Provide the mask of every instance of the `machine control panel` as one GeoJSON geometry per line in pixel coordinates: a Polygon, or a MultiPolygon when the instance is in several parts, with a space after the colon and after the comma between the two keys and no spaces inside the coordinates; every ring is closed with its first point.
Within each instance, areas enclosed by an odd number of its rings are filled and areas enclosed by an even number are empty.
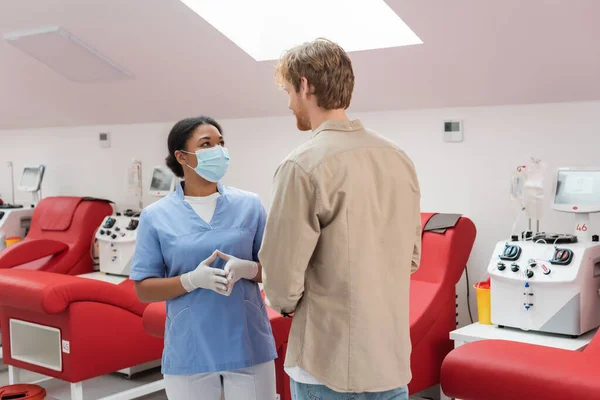
{"type": "Polygon", "coordinates": [[[115,225],[116,221],[117,220],[113,217],[107,217],[102,227],[106,229],[110,229],[111,228],[115,225]]]}
{"type": "Polygon", "coordinates": [[[121,217],[108,217],[96,234],[96,238],[106,240],[110,239],[115,240],[128,240],[134,238],[135,234],[134,233],[139,225],[139,221],[137,218],[121,217]],[[113,229],[106,229],[111,228],[113,229]]]}
{"type": "Polygon", "coordinates": [[[569,265],[571,262],[573,258],[573,254],[572,250],[568,249],[556,248],[554,252],[553,258],[549,261],[553,264],[556,265],[569,265]]]}
{"type": "Polygon", "coordinates": [[[506,244],[503,252],[500,256],[501,261],[502,260],[509,261],[514,261],[518,260],[521,254],[522,250],[520,246],[506,244]]]}
{"type": "Polygon", "coordinates": [[[534,259],[529,259],[528,263],[530,268],[535,268],[537,265],[537,261],[534,259]]]}
{"type": "MultiPolygon", "coordinates": [[[[132,231],[136,230],[139,224],[139,220],[135,219],[131,219],[130,222],[126,228],[126,230],[132,231]]],[[[119,230],[119,228],[115,228],[118,230],[119,230]]]]}
{"type": "Polygon", "coordinates": [[[549,275],[551,273],[551,269],[544,264],[541,264],[541,268],[543,272],[544,275],[549,275]]]}
{"type": "Polygon", "coordinates": [[[492,323],[501,326],[569,335],[579,335],[600,325],[600,243],[591,241],[576,241],[565,235],[546,235],[545,239],[558,237],[564,241],[560,244],[545,241],[522,240],[517,242],[506,240],[497,243],[490,258],[487,270],[491,278],[491,309],[492,323]],[[505,257],[515,258],[515,245],[521,250],[519,260],[504,260],[505,257]]]}
{"type": "Polygon", "coordinates": [[[548,244],[540,242],[536,243],[530,240],[515,242],[505,240],[497,244],[487,269],[489,273],[507,279],[513,279],[523,281],[548,282],[573,281],[578,276],[579,270],[578,266],[584,259],[584,252],[590,247],[597,246],[600,250],[600,245],[593,242],[586,244],[581,242],[560,245],[548,244]]]}
{"type": "Polygon", "coordinates": [[[527,278],[531,278],[535,275],[534,274],[533,270],[529,269],[528,269],[526,273],[527,278]]]}
{"type": "Polygon", "coordinates": [[[129,276],[131,260],[135,250],[135,245],[139,223],[139,218],[128,216],[107,216],[95,235],[98,242],[99,251],[100,271],[109,274],[121,276],[129,276]]]}

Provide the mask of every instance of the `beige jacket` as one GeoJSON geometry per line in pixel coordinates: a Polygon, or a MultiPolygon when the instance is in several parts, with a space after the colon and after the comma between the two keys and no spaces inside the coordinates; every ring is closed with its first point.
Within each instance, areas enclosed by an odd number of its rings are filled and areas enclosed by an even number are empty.
{"type": "Polygon", "coordinates": [[[300,366],[329,388],[339,392],[381,392],[406,385],[410,380],[409,285],[411,273],[417,270],[420,259],[421,234],[420,213],[420,190],[413,163],[397,146],[380,136],[364,129],[360,121],[327,121],[316,130],[313,138],[290,155],[278,168],[274,182],[274,197],[259,257],[263,267],[264,286],[268,301],[276,310],[294,314],[285,367],[300,366]]]}

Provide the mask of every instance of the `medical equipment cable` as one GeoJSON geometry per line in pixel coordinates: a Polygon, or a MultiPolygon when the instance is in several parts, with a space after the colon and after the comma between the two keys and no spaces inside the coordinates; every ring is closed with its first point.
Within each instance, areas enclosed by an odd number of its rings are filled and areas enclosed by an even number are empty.
{"type": "Polygon", "coordinates": [[[471,323],[474,323],[473,318],[471,310],[470,299],[470,287],[468,269],[468,265],[466,265],[465,268],[465,272],[467,288],[467,303],[469,315],[471,323]]]}

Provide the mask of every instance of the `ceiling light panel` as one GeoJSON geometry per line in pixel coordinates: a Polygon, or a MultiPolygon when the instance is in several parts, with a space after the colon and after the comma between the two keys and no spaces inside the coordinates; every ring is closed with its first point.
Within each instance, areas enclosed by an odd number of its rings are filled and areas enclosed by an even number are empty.
{"type": "Polygon", "coordinates": [[[73,82],[104,82],[132,78],[132,74],[112,61],[72,34],[60,27],[54,26],[5,34],[3,38],[7,42],[73,82]]]}

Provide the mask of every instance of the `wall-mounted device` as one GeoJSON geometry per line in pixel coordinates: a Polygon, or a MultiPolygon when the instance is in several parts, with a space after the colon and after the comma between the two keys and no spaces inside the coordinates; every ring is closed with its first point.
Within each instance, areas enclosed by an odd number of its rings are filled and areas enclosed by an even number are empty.
{"type": "Polygon", "coordinates": [[[456,120],[448,120],[444,122],[444,142],[463,142],[463,125],[462,121],[456,120]]]}
{"type": "Polygon", "coordinates": [[[99,146],[102,148],[110,148],[111,143],[110,140],[110,133],[106,132],[102,132],[98,134],[99,142],[99,146]]]}

